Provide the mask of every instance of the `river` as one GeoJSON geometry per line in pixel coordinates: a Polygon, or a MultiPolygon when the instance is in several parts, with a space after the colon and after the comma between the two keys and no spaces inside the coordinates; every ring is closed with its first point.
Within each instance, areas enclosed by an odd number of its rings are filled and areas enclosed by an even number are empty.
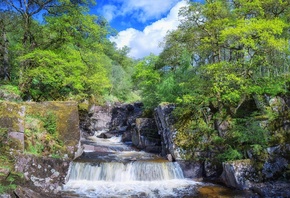
{"type": "Polygon", "coordinates": [[[82,142],[85,148],[83,155],[71,163],[67,178],[67,182],[64,187],[63,193],[63,197],[102,198],[122,198],[126,197],[131,198],[165,198],[182,197],[186,198],[193,197],[219,197],[223,198],[232,197],[246,197],[242,192],[235,191],[216,185],[209,183],[201,182],[193,179],[185,178],[179,164],[175,162],[170,162],[157,155],[136,150],[128,144],[121,142],[121,137],[114,137],[106,139],[96,137],[104,131],[98,131],[95,135],[90,137],[89,140],[83,140],[82,142]]]}

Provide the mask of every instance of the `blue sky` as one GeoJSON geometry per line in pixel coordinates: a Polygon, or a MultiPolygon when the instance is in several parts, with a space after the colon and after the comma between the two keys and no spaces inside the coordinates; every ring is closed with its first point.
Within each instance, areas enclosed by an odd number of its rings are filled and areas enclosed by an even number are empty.
{"type": "MultiPolygon", "coordinates": [[[[178,12],[180,8],[187,5],[187,0],[97,0],[97,5],[90,11],[92,12],[105,17],[112,27],[120,33],[115,37],[111,37],[110,40],[116,43],[117,47],[120,48],[127,46],[131,49],[129,55],[130,56],[137,59],[142,58],[152,53],[158,55],[161,51],[160,43],[162,42],[164,37],[168,31],[176,29],[179,23],[178,18],[178,12]]],[[[197,3],[203,0],[195,0],[197,3]]]]}

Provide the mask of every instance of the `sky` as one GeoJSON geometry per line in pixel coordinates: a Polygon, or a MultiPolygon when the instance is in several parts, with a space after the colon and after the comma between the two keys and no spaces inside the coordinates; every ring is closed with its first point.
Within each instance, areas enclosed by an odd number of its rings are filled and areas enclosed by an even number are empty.
{"type": "MultiPolygon", "coordinates": [[[[110,26],[118,31],[118,35],[114,37],[110,37],[111,41],[116,43],[117,48],[121,48],[127,45],[130,49],[129,56],[136,59],[139,59],[149,55],[151,53],[158,55],[162,50],[160,43],[162,42],[168,31],[176,29],[179,23],[178,16],[179,9],[187,5],[186,0],[97,0],[97,5],[90,11],[102,16],[109,22],[110,26]]],[[[202,2],[202,0],[194,0],[197,2],[202,2]]]]}

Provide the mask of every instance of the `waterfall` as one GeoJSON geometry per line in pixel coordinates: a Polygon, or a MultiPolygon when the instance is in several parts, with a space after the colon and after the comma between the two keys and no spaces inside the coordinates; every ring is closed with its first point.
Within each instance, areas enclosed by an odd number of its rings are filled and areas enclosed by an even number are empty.
{"type": "Polygon", "coordinates": [[[67,182],[64,186],[62,197],[96,198],[94,197],[105,198],[119,198],[136,197],[149,198],[178,197],[195,195],[197,187],[199,183],[192,180],[184,178],[182,170],[177,162],[170,162],[157,155],[136,150],[121,142],[120,137],[113,137],[108,139],[104,139],[94,136],[84,143],[91,145],[92,150],[86,150],[76,161],[71,162],[69,172],[67,176],[67,182]]]}
{"type": "Polygon", "coordinates": [[[165,162],[136,161],[136,162],[125,163],[111,162],[104,162],[97,164],[76,162],[72,163],[69,175],[69,180],[77,180],[100,181],[122,182],[135,181],[149,181],[179,179],[184,179],[182,171],[180,167],[177,163],[165,162]]]}

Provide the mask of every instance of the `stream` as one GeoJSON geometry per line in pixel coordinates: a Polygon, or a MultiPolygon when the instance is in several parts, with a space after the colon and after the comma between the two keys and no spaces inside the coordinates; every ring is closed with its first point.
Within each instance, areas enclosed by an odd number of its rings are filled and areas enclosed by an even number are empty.
{"type": "Polygon", "coordinates": [[[114,137],[107,139],[97,138],[103,131],[98,131],[95,135],[90,137],[89,140],[82,140],[85,149],[83,155],[71,163],[67,178],[67,182],[64,187],[63,193],[63,197],[102,198],[121,198],[125,197],[134,198],[140,197],[145,198],[196,197],[245,197],[238,193],[212,184],[208,184],[191,179],[185,178],[179,164],[175,162],[170,162],[157,155],[136,150],[128,144],[121,142],[121,137],[114,137]]]}

